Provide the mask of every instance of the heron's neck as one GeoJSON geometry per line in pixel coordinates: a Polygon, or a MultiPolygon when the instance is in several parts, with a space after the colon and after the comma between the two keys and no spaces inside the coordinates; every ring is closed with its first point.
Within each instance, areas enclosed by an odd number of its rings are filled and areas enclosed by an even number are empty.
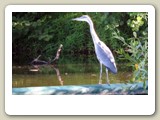
{"type": "Polygon", "coordinates": [[[98,34],[97,36],[95,29],[94,28],[93,22],[90,20],[89,22],[88,20],[89,27],[90,25],[90,32],[94,43],[98,42],[99,40],[98,34]]]}

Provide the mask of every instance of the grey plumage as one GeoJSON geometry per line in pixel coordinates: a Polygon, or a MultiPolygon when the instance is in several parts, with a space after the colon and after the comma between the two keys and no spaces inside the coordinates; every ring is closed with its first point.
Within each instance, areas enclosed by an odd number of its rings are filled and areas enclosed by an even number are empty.
{"type": "Polygon", "coordinates": [[[105,44],[104,42],[100,41],[100,40],[95,31],[93,23],[91,19],[88,15],[82,15],[81,17],[72,19],[73,20],[80,21],[84,21],[88,23],[90,27],[90,31],[94,45],[95,49],[95,51],[98,61],[99,59],[100,65],[100,73],[99,84],[103,83],[102,82],[101,78],[102,76],[102,64],[106,67],[106,71],[107,83],[109,84],[108,74],[108,70],[115,74],[117,73],[117,69],[116,65],[115,60],[111,51],[105,44]]]}

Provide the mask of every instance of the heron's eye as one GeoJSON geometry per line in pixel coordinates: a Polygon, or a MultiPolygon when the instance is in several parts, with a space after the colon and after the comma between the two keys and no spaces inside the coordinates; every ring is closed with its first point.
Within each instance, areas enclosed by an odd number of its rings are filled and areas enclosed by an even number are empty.
{"type": "Polygon", "coordinates": [[[102,45],[100,44],[102,43],[98,42],[99,45],[102,45]]]}

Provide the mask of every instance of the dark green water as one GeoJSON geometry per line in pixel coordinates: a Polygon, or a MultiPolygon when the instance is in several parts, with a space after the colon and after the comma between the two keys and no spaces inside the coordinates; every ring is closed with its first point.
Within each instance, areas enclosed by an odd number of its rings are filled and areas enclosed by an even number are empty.
{"type": "MultiPolygon", "coordinates": [[[[13,66],[13,76],[12,86],[15,87],[26,87],[45,86],[51,86],[70,85],[79,85],[94,84],[98,84],[99,78],[99,71],[100,67],[98,63],[91,64],[85,63],[87,64],[64,64],[58,65],[55,69],[55,67],[48,66],[40,67],[39,71],[32,70],[30,66],[13,66]]],[[[126,70],[128,69],[120,69],[120,66],[118,66],[118,73],[116,74],[111,74],[113,73],[109,72],[109,77],[110,83],[126,83],[131,79],[132,75],[132,73],[128,71],[126,70]]],[[[105,68],[103,68],[103,74],[102,79],[103,83],[106,83],[106,77],[105,68]]]]}

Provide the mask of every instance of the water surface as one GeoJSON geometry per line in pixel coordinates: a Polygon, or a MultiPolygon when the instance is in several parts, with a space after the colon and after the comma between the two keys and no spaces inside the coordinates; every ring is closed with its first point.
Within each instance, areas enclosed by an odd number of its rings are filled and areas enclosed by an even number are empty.
{"type": "MultiPolygon", "coordinates": [[[[13,66],[13,76],[12,86],[15,87],[27,87],[46,86],[52,86],[71,85],[83,85],[98,84],[99,78],[99,71],[100,67],[98,63],[90,64],[85,64],[79,63],[81,64],[65,64],[57,65],[56,67],[50,66],[42,66],[38,71],[32,70],[31,71],[31,66],[13,66]]],[[[110,71],[109,74],[110,83],[126,83],[131,79],[132,75],[132,73],[127,70],[121,70],[116,74],[112,74],[110,71]]],[[[106,82],[106,77],[105,68],[103,68],[103,71],[102,80],[105,85],[106,82]]]]}

